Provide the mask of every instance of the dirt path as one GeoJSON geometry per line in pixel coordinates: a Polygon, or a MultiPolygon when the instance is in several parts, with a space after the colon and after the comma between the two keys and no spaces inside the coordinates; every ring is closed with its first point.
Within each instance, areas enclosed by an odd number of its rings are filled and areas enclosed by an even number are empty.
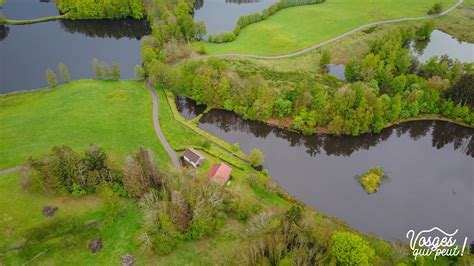
{"type": "Polygon", "coordinates": [[[3,170],[0,170],[0,175],[7,174],[18,171],[22,168],[22,165],[21,165],[7,169],[3,170]]]}
{"type": "Polygon", "coordinates": [[[162,145],[165,149],[171,159],[173,164],[176,168],[180,168],[181,164],[179,159],[175,152],[170,146],[165,137],[162,131],[159,123],[158,114],[158,96],[155,89],[151,86],[150,82],[147,79],[146,84],[146,86],[152,97],[153,103],[153,123],[155,132],[159,139],[162,145]]]}
{"type": "Polygon", "coordinates": [[[414,18],[404,18],[389,20],[385,20],[366,24],[343,34],[323,42],[289,54],[271,56],[259,55],[232,53],[221,54],[205,55],[191,57],[194,59],[202,59],[212,57],[247,57],[261,59],[280,59],[292,57],[300,55],[321,47],[333,42],[341,39],[349,35],[366,28],[382,24],[394,23],[406,21],[414,21],[440,17],[445,15],[449,13],[460,5],[465,1],[463,0],[459,0],[455,5],[446,10],[441,13],[433,15],[426,16],[414,18]]]}

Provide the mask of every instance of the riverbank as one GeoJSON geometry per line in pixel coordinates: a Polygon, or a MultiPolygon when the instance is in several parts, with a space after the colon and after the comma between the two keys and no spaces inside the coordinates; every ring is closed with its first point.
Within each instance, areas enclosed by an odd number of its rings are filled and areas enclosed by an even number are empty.
{"type": "MultiPolygon", "coordinates": [[[[370,22],[407,17],[424,17],[432,4],[432,1],[399,1],[387,0],[374,2],[370,1],[359,1],[353,0],[347,1],[329,0],[324,3],[312,6],[304,6],[291,8],[283,10],[263,21],[249,26],[243,30],[235,41],[223,44],[201,43],[209,54],[238,53],[260,55],[278,55],[294,52],[343,34],[370,22]]],[[[459,1],[455,0],[443,0],[441,4],[447,9],[459,1]]]]}

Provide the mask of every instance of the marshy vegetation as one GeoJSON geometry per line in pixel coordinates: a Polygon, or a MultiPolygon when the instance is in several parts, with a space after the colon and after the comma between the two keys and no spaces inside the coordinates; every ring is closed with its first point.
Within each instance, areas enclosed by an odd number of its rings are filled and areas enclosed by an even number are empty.
{"type": "Polygon", "coordinates": [[[378,189],[383,179],[386,177],[384,172],[381,167],[377,167],[370,169],[370,170],[359,177],[358,180],[363,187],[366,191],[369,194],[377,192],[378,189]]]}

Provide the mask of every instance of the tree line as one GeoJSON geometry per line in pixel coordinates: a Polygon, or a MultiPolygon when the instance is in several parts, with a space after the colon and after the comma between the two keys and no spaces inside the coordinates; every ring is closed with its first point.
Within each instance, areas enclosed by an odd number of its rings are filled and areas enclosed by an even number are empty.
{"type": "Polygon", "coordinates": [[[136,19],[142,19],[144,16],[144,5],[142,0],[53,0],[61,12],[62,13],[67,15],[69,19],[118,19],[130,17],[136,19]]]}
{"type": "Polygon", "coordinates": [[[203,61],[190,61],[182,62],[177,70],[163,64],[150,73],[151,79],[166,88],[172,88],[176,93],[185,95],[212,108],[226,109],[240,114],[249,119],[265,121],[278,120],[286,126],[309,135],[318,130],[335,134],[358,135],[369,132],[379,132],[385,127],[400,120],[427,114],[441,114],[456,121],[474,125],[474,115],[471,109],[473,89],[470,82],[473,78],[473,65],[444,57],[432,57],[428,62],[421,64],[413,57],[407,45],[410,40],[427,38],[434,27],[430,21],[421,27],[416,28],[408,27],[395,30],[373,42],[369,53],[360,60],[353,60],[346,65],[345,76],[350,83],[330,85],[309,79],[302,79],[288,86],[278,81],[279,77],[273,75],[263,76],[264,71],[256,71],[258,74],[232,69],[221,59],[213,58],[203,61]]]}

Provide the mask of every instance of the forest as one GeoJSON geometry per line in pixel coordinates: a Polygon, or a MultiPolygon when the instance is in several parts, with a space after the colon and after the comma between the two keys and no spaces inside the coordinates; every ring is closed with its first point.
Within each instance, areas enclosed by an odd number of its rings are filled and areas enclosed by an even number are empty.
{"type": "Polygon", "coordinates": [[[240,114],[249,119],[274,123],[300,131],[306,134],[312,134],[318,131],[355,136],[369,132],[379,132],[384,128],[405,119],[416,118],[436,114],[461,123],[474,125],[474,115],[471,110],[473,95],[468,82],[473,79],[474,69],[472,64],[464,63],[445,57],[434,57],[425,63],[418,62],[413,56],[408,45],[411,41],[426,39],[434,28],[433,22],[429,21],[421,26],[400,28],[373,42],[369,53],[359,60],[352,60],[347,66],[345,72],[348,83],[341,85],[315,81],[308,78],[286,85],[259,74],[233,70],[220,59],[212,58],[205,61],[187,61],[180,63],[178,69],[162,66],[156,71],[150,73],[151,77],[164,87],[173,89],[177,94],[185,95],[212,108],[226,109],[240,114]]]}
{"type": "Polygon", "coordinates": [[[65,0],[54,0],[61,13],[66,14],[69,19],[118,19],[130,17],[136,19],[140,19],[144,18],[144,3],[140,0],[65,0]]]}

